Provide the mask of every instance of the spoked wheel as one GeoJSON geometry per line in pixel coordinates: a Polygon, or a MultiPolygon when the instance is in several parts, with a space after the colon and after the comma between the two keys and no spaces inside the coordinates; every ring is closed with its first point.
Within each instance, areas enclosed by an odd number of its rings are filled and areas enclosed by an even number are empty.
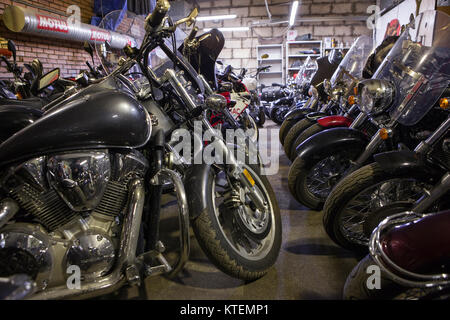
{"type": "Polygon", "coordinates": [[[211,261],[221,270],[231,276],[245,280],[254,280],[262,277],[275,262],[281,246],[281,224],[279,208],[273,191],[266,178],[257,174],[257,170],[249,165],[244,165],[255,181],[255,186],[264,196],[267,208],[263,211],[258,210],[242,189],[237,189],[233,187],[223,170],[217,168],[210,171],[208,185],[210,192],[208,199],[208,209],[203,211],[193,222],[193,228],[200,245],[211,261]]]}
{"type": "Polygon", "coordinates": [[[324,226],[327,233],[336,243],[351,250],[360,251],[366,251],[369,238],[373,227],[386,217],[381,208],[395,208],[396,204],[407,207],[420,198],[426,190],[430,190],[432,187],[423,176],[415,170],[411,170],[389,174],[383,171],[378,163],[373,163],[358,170],[346,177],[337,185],[328,198],[324,207],[324,226]]]}
{"type": "Polygon", "coordinates": [[[341,178],[345,176],[351,165],[351,161],[357,157],[362,152],[358,149],[345,149],[330,152],[331,155],[315,161],[306,161],[300,157],[296,158],[290,168],[288,176],[288,185],[291,193],[298,202],[309,208],[316,210],[320,210],[331,191],[341,178]]]}

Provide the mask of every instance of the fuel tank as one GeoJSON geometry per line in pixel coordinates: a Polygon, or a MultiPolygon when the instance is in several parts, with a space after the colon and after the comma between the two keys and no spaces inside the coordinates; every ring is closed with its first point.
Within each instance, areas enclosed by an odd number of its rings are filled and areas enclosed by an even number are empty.
{"type": "Polygon", "coordinates": [[[0,145],[0,166],[33,157],[55,152],[80,149],[87,149],[103,147],[108,148],[136,148],[145,145],[151,136],[151,123],[149,115],[142,105],[130,95],[117,90],[100,90],[93,93],[80,96],[54,111],[45,114],[39,119],[13,135],[0,145]]]}
{"type": "Polygon", "coordinates": [[[0,144],[6,140],[14,134],[27,126],[33,123],[42,116],[43,112],[37,108],[33,106],[25,105],[19,105],[18,103],[14,103],[8,102],[9,103],[0,105],[0,144]]]}

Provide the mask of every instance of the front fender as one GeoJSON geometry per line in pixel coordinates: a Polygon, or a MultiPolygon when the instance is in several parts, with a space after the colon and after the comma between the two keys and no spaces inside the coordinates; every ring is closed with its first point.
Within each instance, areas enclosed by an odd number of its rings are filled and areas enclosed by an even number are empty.
{"type": "Polygon", "coordinates": [[[291,110],[287,113],[285,117],[285,121],[297,121],[303,119],[305,115],[309,113],[314,112],[314,110],[309,108],[304,108],[306,109],[301,108],[303,109],[295,109],[291,110]]]}
{"type": "Polygon", "coordinates": [[[184,177],[184,182],[186,194],[188,202],[190,217],[192,219],[194,219],[200,215],[202,211],[207,209],[207,198],[209,195],[209,187],[211,176],[211,165],[205,164],[194,164],[189,167],[185,172],[184,177]]]}
{"type": "Polygon", "coordinates": [[[358,147],[362,152],[370,140],[363,132],[349,128],[331,128],[316,134],[306,140],[296,148],[297,155],[306,161],[312,161],[321,159],[332,151],[340,148],[344,149],[350,146],[353,148],[358,147]]]}
{"type": "Polygon", "coordinates": [[[374,155],[374,159],[380,166],[384,171],[390,174],[396,172],[402,171],[405,172],[414,171],[419,174],[423,175],[423,177],[428,179],[439,180],[442,176],[444,174],[443,170],[439,170],[437,167],[433,167],[424,162],[414,151],[406,150],[400,150],[396,151],[392,151],[381,153],[374,155]]]}
{"type": "Polygon", "coordinates": [[[336,115],[332,116],[327,116],[322,118],[317,121],[319,125],[325,128],[344,127],[348,127],[352,124],[353,120],[353,119],[343,116],[336,115]]]}

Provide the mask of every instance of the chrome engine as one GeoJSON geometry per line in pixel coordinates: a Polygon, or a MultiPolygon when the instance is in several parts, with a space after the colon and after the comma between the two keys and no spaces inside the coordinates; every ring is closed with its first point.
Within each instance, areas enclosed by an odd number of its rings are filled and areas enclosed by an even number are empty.
{"type": "Polygon", "coordinates": [[[108,274],[113,268],[118,249],[123,220],[129,195],[129,184],[132,179],[143,179],[149,164],[142,154],[135,151],[125,154],[111,153],[107,150],[94,150],[83,152],[72,152],[36,158],[11,169],[5,178],[0,182],[10,198],[17,202],[22,210],[0,230],[0,248],[16,248],[27,252],[32,255],[39,265],[39,270],[36,280],[39,289],[64,284],[69,275],[67,271],[69,266],[79,266],[81,273],[81,280],[89,280],[108,274]]]}

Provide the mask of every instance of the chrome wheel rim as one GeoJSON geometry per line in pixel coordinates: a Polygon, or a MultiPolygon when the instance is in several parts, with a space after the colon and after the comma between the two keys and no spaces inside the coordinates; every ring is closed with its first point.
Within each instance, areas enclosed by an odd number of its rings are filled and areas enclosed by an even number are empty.
{"type": "Polygon", "coordinates": [[[336,154],[319,161],[309,172],[306,178],[306,183],[307,191],[314,197],[324,201],[328,196],[332,189],[345,174],[351,166],[351,160],[339,154],[336,154]]]}
{"type": "Polygon", "coordinates": [[[349,201],[341,212],[338,218],[339,228],[346,239],[352,242],[362,245],[366,245],[369,240],[363,229],[365,222],[369,215],[378,209],[396,203],[414,203],[422,196],[425,190],[429,190],[431,186],[427,185],[412,178],[401,179],[397,178],[381,182],[365,189],[360,192],[349,201]]]}
{"type": "MultiPolygon", "coordinates": [[[[214,216],[222,234],[232,249],[238,254],[248,260],[259,260],[267,255],[272,248],[275,240],[275,219],[273,206],[269,199],[265,199],[268,204],[268,210],[264,213],[270,223],[268,224],[270,229],[265,238],[257,240],[246,235],[233,219],[235,219],[231,212],[226,212],[224,202],[225,198],[224,196],[229,188],[227,180],[223,171],[216,173],[215,180],[213,184],[212,200],[214,211],[214,216]]],[[[255,231],[264,232],[264,230],[258,228],[264,227],[257,223],[258,219],[254,218],[241,219],[242,221],[250,230],[254,229],[255,231]]],[[[258,176],[248,165],[243,165],[252,175],[255,181],[255,185],[261,190],[264,195],[268,194],[267,190],[258,176]]],[[[238,214],[244,214],[248,217],[252,217],[249,213],[250,207],[244,206],[246,212],[241,212],[238,214]]]]}

